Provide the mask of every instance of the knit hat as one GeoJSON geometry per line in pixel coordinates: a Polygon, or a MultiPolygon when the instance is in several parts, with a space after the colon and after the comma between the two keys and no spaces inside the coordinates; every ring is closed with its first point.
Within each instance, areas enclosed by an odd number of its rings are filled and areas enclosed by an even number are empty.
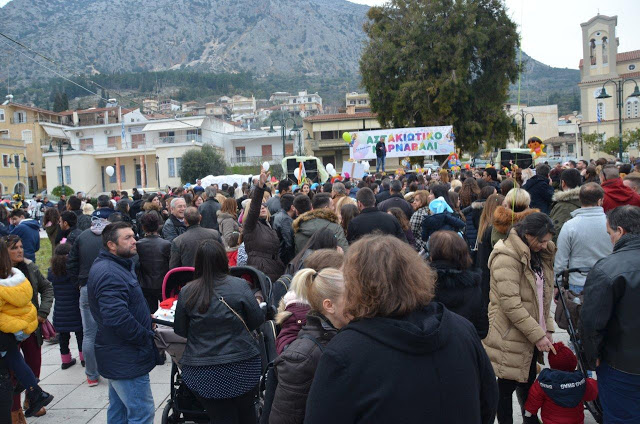
{"type": "Polygon", "coordinates": [[[570,372],[575,371],[577,364],[577,359],[574,353],[566,346],[562,342],[558,342],[553,344],[556,351],[556,355],[550,352],[548,356],[549,365],[553,369],[570,372]]]}

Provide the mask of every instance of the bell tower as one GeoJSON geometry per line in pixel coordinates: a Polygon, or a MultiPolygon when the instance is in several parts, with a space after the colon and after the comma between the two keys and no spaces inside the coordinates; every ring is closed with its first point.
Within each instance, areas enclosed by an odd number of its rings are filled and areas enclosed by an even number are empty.
{"type": "Polygon", "coordinates": [[[583,56],[581,71],[582,82],[587,82],[591,80],[597,80],[617,77],[616,63],[617,51],[619,42],[615,35],[617,23],[617,16],[610,17],[603,15],[598,15],[581,25],[582,30],[583,56]]]}

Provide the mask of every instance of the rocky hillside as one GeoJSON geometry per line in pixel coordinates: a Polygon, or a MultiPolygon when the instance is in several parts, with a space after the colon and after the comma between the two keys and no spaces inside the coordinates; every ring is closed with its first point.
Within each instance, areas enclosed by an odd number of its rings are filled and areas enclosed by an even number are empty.
{"type": "MultiPolygon", "coordinates": [[[[81,73],[95,72],[106,73],[128,71],[190,68],[209,72],[252,71],[257,75],[272,74],[326,75],[337,76],[357,73],[360,50],[365,38],[362,27],[368,7],[341,0],[154,0],[135,2],[128,0],[13,0],[0,10],[0,19],[3,23],[2,31],[40,52],[47,54],[73,71],[81,73]]],[[[50,74],[36,67],[26,58],[17,54],[10,71],[21,79],[33,80],[50,74]]]]}

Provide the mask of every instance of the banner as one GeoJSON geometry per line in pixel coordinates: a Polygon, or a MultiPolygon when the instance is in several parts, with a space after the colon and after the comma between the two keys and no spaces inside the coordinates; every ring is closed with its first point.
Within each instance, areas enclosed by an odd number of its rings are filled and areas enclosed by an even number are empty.
{"type": "Polygon", "coordinates": [[[345,133],[344,140],[350,139],[350,158],[355,160],[372,159],[376,158],[375,146],[380,141],[386,144],[387,157],[425,156],[438,155],[447,155],[454,151],[454,138],[452,126],[406,128],[345,133]]]}

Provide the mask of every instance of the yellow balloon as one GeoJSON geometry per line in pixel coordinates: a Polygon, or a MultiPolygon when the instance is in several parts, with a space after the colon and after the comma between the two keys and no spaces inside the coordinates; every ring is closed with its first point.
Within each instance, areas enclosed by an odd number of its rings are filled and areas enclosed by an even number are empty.
{"type": "Polygon", "coordinates": [[[352,137],[350,133],[348,132],[344,132],[342,136],[343,140],[347,143],[350,143],[352,141],[352,137]]]}

